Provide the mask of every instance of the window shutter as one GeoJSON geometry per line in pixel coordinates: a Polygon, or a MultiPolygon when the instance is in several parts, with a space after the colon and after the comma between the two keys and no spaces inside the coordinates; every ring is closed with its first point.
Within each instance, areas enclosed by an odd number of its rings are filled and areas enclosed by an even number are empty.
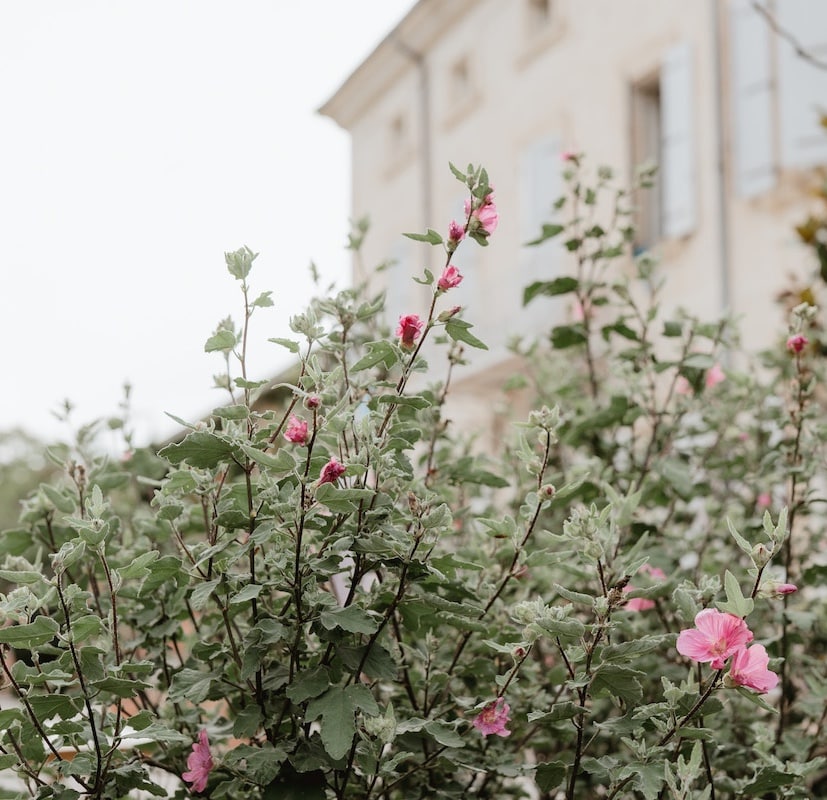
{"type": "MultiPolygon", "coordinates": [[[[550,239],[540,245],[528,247],[524,243],[537,239],[541,234],[543,225],[554,221],[555,212],[552,205],[563,193],[561,152],[559,140],[556,136],[548,135],[536,140],[522,151],[519,161],[519,188],[520,242],[522,246],[519,254],[520,278],[516,287],[519,292],[518,308],[522,307],[523,288],[538,280],[549,281],[558,276],[561,266],[561,246],[562,236],[550,239]]],[[[543,298],[535,301],[519,313],[526,314],[530,322],[542,319],[548,324],[550,316],[553,322],[562,312],[562,301],[557,298],[543,298]],[[550,303],[555,304],[550,314],[550,303]]]]}
{"type": "MultiPolygon", "coordinates": [[[[805,168],[827,161],[827,132],[820,125],[820,115],[827,111],[827,70],[816,66],[797,54],[789,42],[778,37],[778,63],[780,130],[780,152],[782,165],[786,167],[805,168]]],[[[776,18],[780,27],[791,35],[808,54],[827,63],[827,3],[814,0],[783,0],[775,5],[776,18]]]]}
{"type": "Polygon", "coordinates": [[[662,66],[660,84],[662,116],[661,140],[661,177],[663,188],[663,234],[668,237],[686,236],[694,230],[696,223],[696,200],[692,105],[692,53],[688,43],[682,43],[672,47],[666,52],[662,66]]]}
{"type": "MultiPolygon", "coordinates": [[[[553,212],[552,206],[562,193],[560,148],[556,136],[547,136],[535,141],[524,150],[520,157],[519,174],[520,230],[521,244],[539,237],[544,223],[550,223],[553,212]]],[[[532,247],[521,247],[521,259],[522,277],[527,281],[546,280],[554,277],[551,265],[559,248],[557,240],[549,240],[541,245],[532,247]]]]}
{"type": "Polygon", "coordinates": [[[746,197],[753,196],[771,188],[775,182],[775,169],[773,148],[771,32],[766,20],[752,7],[751,0],[735,0],[731,8],[732,73],[735,182],[739,195],[746,197]]]}
{"type": "Polygon", "coordinates": [[[413,274],[412,241],[404,238],[396,242],[393,246],[390,259],[392,263],[384,270],[386,285],[386,319],[391,328],[392,336],[401,314],[413,313],[409,307],[413,274]]]}

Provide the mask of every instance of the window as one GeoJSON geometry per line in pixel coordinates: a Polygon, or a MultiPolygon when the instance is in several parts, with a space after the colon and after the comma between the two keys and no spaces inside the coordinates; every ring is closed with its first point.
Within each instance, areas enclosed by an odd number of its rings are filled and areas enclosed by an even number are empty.
{"type": "MultiPolygon", "coordinates": [[[[732,0],[730,19],[732,87],[733,139],[736,189],[742,197],[755,196],[769,189],[775,184],[779,170],[785,168],[804,169],[827,161],[827,136],[820,125],[820,115],[827,104],[827,73],[798,54],[790,42],[772,31],[767,20],[754,8],[749,0],[732,0]]],[[[827,4],[803,0],[783,0],[771,8],[779,27],[793,37],[805,52],[821,60],[827,59],[827,4]]]]}
{"type": "Polygon", "coordinates": [[[636,203],[637,249],[642,250],[649,248],[662,238],[675,238],[689,235],[694,229],[696,221],[694,151],[692,101],[692,54],[688,44],[682,43],[669,48],[665,53],[658,73],[634,85],[632,89],[632,159],[635,166],[653,162],[658,168],[656,186],[640,193],[636,203]]]}
{"type": "Polygon", "coordinates": [[[450,72],[450,94],[452,102],[461,102],[470,93],[471,87],[471,77],[469,63],[467,58],[463,58],[453,63],[450,72]]]}
{"type": "MultiPolygon", "coordinates": [[[[662,160],[661,153],[661,108],[659,75],[634,85],[632,92],[632,164],[635,169],[660,164],[662,160]]],[[[641,252],[652,247],[661,237],[661,189],[660,178],[657,178],[651,188],[639,190],[639,195],[635,199],[635,252],[641,252]]]]}
{"type": "Polygon", "coordinates": [[[386,319],[391,329],[392,334],[396,327],[399,317],[404,314],[410,313],[409,304],[411,297],[411,291],[413,271],[413,250],[411,241],[403,238],[395,243],[392,249],[391,258],[383,270],[386,289],[386,319]]]}

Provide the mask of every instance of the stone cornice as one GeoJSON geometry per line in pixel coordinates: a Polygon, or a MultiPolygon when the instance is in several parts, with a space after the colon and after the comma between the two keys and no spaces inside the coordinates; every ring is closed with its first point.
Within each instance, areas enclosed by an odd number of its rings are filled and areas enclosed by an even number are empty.
{"type": "Polygon", "coordinates": [[[474,6],[487,0],[420,0],[375,48],[372,52],[351,74],[334,94],[318,109],[319,113],[332,119],[346,130],[350,130],[353,125],[387,88],[399,79],[405,72],[416,68],[418,62],[434,45],[444,33],[474,6]]]}

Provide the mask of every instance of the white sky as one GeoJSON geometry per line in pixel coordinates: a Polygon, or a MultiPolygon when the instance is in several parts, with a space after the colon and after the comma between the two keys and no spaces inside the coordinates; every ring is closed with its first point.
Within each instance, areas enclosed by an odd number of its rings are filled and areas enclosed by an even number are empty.
{"type": "Polygon", "coordinates": [[[312,293],[307,266],[314,260],[327,282],[348,285],[349,260],[344,248],[348,226],[350,182],[349,135],[315,111],[414,4],[411,0],[4,0],[0,5],[0,323],[4,353],[0,384],[0,431],[20,427],[44,438],[65,438],[70,431],[52,415],[67,397],[75,406],[76,425],[116,413],[124,382],[132,383],[133,420],[141,443],[173,434],[178,428],[163,412],[194,420],[227,397],[212,387],[212,375],[222,370],[222,357],[202,351],[204,342],[223,316],[241,320],[241,294],[224,265],[224,252],[247,245],[260,254],[250,279],[254,294],[272,289],[275,308],[259,309],[253,318],[250,377],[270,377],[289,361],[285,350],[265,341],[269,337],[289,335],[288,318],[301,310],[312,293]]]}

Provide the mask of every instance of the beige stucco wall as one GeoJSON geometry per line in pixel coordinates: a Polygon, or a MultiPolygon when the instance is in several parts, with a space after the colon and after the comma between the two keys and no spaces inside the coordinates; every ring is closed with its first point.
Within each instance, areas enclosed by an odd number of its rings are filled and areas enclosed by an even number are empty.
{"type": "MultiPolygon", "coordinates": [[[[561,311],[559,304],[522,309],[519,262],[521,240],[518,164],[524,148],[544,134],[555,134],[562,147],[587,153],[588,165],[609,164],[627,178],[631,173],[631,85],[657,70],[669,47],[687,41],[692,51],[693,132],[696,190],[696,225],[689,236],[660,243],[666,282],[665,302],[711,318],[718,315],[726,302],[740,319],[745,341],[757,350],[783,334],[783,316],[774,299],[792,271],[806,271],[810,256],[796,241],[791,227],[803,218],[807,204],[800,176],[785,174],[774,189],[748,201],[738,197],[732,184],[731,137],[727,2],[661,0],[555,0],[553,24],[539,31],[530,29],[524,0],[441,0],[441,4],[424,0],[431,24],[426,42],[417,40],[418,27],[401,24],[361,70],[378,69],[397,76],[359,106],[359,113],[347,122],[353,141],[353,215],[370,215],[374,227],[364,249],[365,264],[379,263],[400,250],[401,233],[432,227],[445,234],[463,189],[450,173],[447,164],[483,163],[489,172],[502,218],[489,246],[469,256],[464,244],[454,259],[467,278],[444,302],[467,304],[466,317],[492,349],[474,360],[479,370],[505,358],[505,344],[512,333],[545,331],[561,311]],[[414,41],[427,71],[431,169],[424,179],[420,65],[399,43],[414,41]],[[388,136],[392,119],[407,114],[409,139],[397,152],[388,136]],[[452,87],[451,70],[465,57],[470,68],[467,91],[458,98],[452,87]],[[721,31],[721,83],[717,81],[714,12],[721,31]],[[461,16],[442,26],[436,16],[449,6],[463,7],[461,16]],[[724,292],[722,246],[727,250],[729,297],[724,292]],[[722,138],[724,158],[722,171],[718,138],[722,138]],[[719,120],[719,88],[725,113],[719,120]],[[720,206],[722,179],[726,208],[720,206]],[[430,201],[422,193],[430,184],[430,201]]],[[[439,271],[444,259],[441,249],[413,243],[410,269],[439,271]]],[[[412,313],[425,311],[428,294],[411,282],[394,292],[412,313]]],[[[344,86],[338,101],[351,102],[360,95],[357,82],[344,86]]]]}

